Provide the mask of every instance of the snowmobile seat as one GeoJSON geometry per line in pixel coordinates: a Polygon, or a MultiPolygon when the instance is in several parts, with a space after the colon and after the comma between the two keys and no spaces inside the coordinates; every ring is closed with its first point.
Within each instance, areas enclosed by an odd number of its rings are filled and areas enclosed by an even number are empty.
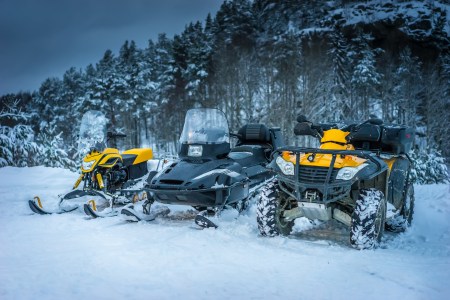
{"type": "Polygon", "coordinates": [[[267,148],[272,147],[271,143],[270,132],[268,128],[263,124],[247,124],[240,128],[238,132],[239,140],[236,146],[249,145],[259,145],[267,148]]]}
{"type": "Polygon", "coordinates": [[[229,157],[235,160],[238,160],[243,162],[250,161],[262,161],[267,158],[267,154],[266,151],[270,152],[269,148],[263,145],[243,145],[232,148],[228,156],[229,157]]]}

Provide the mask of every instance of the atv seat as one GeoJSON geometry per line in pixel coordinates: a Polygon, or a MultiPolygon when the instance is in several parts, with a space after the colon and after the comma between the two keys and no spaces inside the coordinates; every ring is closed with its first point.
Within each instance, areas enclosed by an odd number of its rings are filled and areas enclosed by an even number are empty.
{"type": "Polygon", "coordinates": [[[249,145],[260,145],[264,147],[272,147],[271,143],[270,132],[268,128],[263,124],[247,124],[240,128],[238,132],[239,140],[236,146],[249,145]]]}

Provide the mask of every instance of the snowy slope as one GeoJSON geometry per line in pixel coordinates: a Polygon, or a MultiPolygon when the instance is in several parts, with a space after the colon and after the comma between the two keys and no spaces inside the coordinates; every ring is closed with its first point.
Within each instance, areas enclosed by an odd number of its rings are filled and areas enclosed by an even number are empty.
{"type": "Polygon", "coordinates": [[[340,25],[348,26],[360,23],[370,24],[382,21],[388,24],[395,24],[400,25],[401,30],[411,36],[415,36],[419,38],[429,37],[436,28],[436,20],[441,14],[446,17],[443,30],[450,35],[450,5],[445,4],[434,1],[403,1],[401,2],[372,0],[348,5],[344,8],[340,8],[330,11],[324,21],[325,25],[333,19],[339,19],[345,23],[340,25]]]}
{"type": "Polygon", "coordinates": [[[361,299],[448,299],[450,292],[450,185],[416,186],[416,213],[413,227],[403,235],[387,235],[382,249],[367,251],[359,251],[349,248],[347,230],[341,226],[333,227],[326,224],[305,232],[311,225],[299,220],[296,225],[296,233],[290,237],[264,238],[258,236],[254,211],[237,219],[224,216],[218,229],[198,230],[191,219],[182,219],[179,206],[171,217],[147,223],[127,223],[119,218],[89,220],[82,212],[60,215],[43,216],[31,214],[25,201],[36,194],[41,195],[47,206],[57,199],[53,196],[69,188],[78,175],[66,170],[40,167],[20,168],[0,168],[0,299],[239,299],[361,299]]]}

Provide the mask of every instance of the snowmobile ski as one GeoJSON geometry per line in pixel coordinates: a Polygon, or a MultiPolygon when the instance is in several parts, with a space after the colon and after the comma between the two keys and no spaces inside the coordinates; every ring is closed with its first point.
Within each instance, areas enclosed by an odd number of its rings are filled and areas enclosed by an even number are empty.
{"type": "Polygon", "coordinates": [[[34,213],[42,215],[59,214],[61,214],[71,212],[77,209],[77,207],[72,208],[67,210],[49,211],[45,210],[42,205],[40,198],[36,196],[33,200],[28,200],[28,203],[30,208],[34,213]]]}
{"type": "Polygon", "coordinates": [[[213,222],[209,219],[203,215],[202,214],[198,214],[195,218],[194,222],[199,226],[203,228],[218,228],[218,226],[213,222]]]}
{"type": "Polygon", "coordinates": [[[113,209],[106,209],[107,211],[105,212],[101,211],[103,212],[98,211],[94,200],[90,200],[89,202],[84,204],[83,207],[83,209],[86,214],[87,215],[92,217],[93,218],[100,218],[117,216],[118,215],[118,211],[113,209]]]}
{"type": "Polygon", "coordinates": [[[133,205],[129,205],[125,207],[120,212],[123,218],[127,221],[133,222],[146,221],[152,221],[156,219],[156,217],[162,216],[166,216],[170,213],[170,209],[168,207],[164,206],[158,206],[151,210],[149,214],[146,214],[142,212],[137,211],[134,207],[133,205]]]}

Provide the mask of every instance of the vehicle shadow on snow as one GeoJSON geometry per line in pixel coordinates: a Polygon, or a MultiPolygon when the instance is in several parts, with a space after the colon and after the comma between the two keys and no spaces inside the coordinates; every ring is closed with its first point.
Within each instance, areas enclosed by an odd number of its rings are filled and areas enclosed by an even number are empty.
{"type": "MultiPolygon", "coordinates": [[[[322,222],[317,220],[311,221],[305,218],[301,218],[296,220],[294,228],[288,238],[298,240],[309,242],[316,244],[332,246],[338,246],[346,248],[353,248],[350,243],[350,229],[346,226],[334,220],[327,222],[322,222]]],[[[396,233],[385,230],[381,241],[375,249],[408,249],[424,242],[413,238],[410,236],[409,227],[405,233],[396,233]]]]}
{"type": "Polygon", "coordinates": [[[178,227],[182,226],[187,227],[191,227],[194,229],[203,229],[195,225],[194,220],[198,212],[191,209],[183,211],[178,211],[170,212],[169,215],[163,216],[157,216],[155,220],[147,221],[143,220],[138,222],[125,220],[120,215],[121,221],[111,226],[120,226],[132,224],[140,224],[157,225],[173,227],[178,227]]]}
{"type": "Polygon", "coordinates": [[[329,245],[345,247],[351,247],[349,239],[350,232],[348,227],[338,222],[333,220],[328,222],[322,222],[317,220],[311,221],[305,218],[301,218],[296,220],[295,224],[291,233],[289,236],[290,239],[296,239],[314,243],[314,244],[329,245]]]}

